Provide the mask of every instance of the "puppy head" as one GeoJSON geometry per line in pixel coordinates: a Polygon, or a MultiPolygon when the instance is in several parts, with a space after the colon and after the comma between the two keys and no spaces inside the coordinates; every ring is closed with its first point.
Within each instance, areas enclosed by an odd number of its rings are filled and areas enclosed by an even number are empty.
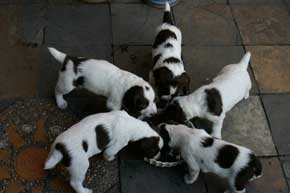
{"type": "Polygon", "coordinates": [[[163,141],[159,136],[156,136],[152,137],[146,137],[140,140],[140,145],[145,157],[149,159],[158,159],[160,155],[160,152],[163,146],[163,141]]]}
{"type": "Polygon", "coordinates": [[[159,133],[162,139],[164,144],[162,150],[161,148],[161,153],[160,160],[165,161],[176,161],[180,159],[180,153],[178,148],[177,147],[173,147],[171,143],[171,138],[169,132],[170,129],[166,127],[168,125],[164,123],[163,123],[158,126],[159,128],[159,133]]]}
{"type": "Polygon", "coordinates": [[[179,103],[178,100],[173,100],[165,109],[162,113],[163,116],[162,116],[165,121],[166,119],[166,122],[170,121],[174,121],[178,123],[183,123],[187,122],[186,114],[185,113],[179,103]]]}
{"type": "Polygon", "coordinates": [[[127,90],[123,97],[122,102],[122,108],[128,112],[131,116],[138,117],[142,115],[145,116],[149,116],[153,114],[157,113],[157,109],[154,99],[155,101],[155,94],[152,88],[149,84],[145,84],[141,86],[134,86],[127,90]]]}
{"type": "Polygon", "coordinates": [[[169,69],[165,67],[162,67],[157,69],[153,71],[154,80],[157,92],[159,98],[163,100],[169,100],[173,97],[176,96],[185,95],[189,93],[189,89],[190,79],[187,73],[185,73],[185,72],[178,76],[174,76],[174,75],[169,69]]]}

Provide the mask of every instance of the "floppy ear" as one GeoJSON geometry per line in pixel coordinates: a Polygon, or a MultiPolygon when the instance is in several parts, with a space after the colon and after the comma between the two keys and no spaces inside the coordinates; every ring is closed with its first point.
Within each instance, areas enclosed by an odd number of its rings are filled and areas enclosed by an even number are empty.
{"type": "Polygon", "coordinates": [[[149,102],[144,96],[144,94],[143,87],[139,86],[134,86],[127,90],[123,97],[122,102],[122,107],[130,114],[136,116],[137,116],[141,113],[139,111],[145,108],[149,103],[149,102]]]}
{"type": "Polygon", "coordinates": [[[141,147],[145,154],[145,157],[150,158],[154,157],[160,150],[159,147],[159,142],[160,138],[158,137],[146,137],[148,138],[144,138],[140,141],[141,147]]]}
{"type": "Polygon", "coordinates": [[[185,95],[189,94],[190,78],[186,72],[183,73],[179,76],[176,77],[174,81],[174,82],[178,88],[179,89],[178,92],[182,94],[180,95],[185,95]]]}

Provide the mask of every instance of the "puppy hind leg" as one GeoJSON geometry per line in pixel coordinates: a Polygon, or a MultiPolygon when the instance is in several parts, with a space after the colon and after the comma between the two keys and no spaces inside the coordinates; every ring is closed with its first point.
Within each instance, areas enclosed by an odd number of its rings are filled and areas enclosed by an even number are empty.
{"type": "Polygon", "coordinates": [[[87,170],[89,167],[89,162],[87,158],[83,159],[77,160],[73,160],[73,162],[71,166],[69,167],[70,177],[71,175],[70,183],[71,185],[77,193],[92,193],[92,190],[88,189],[83,186],[83,182],[84,182],[87,170]]]}
{"type": "Polygon", "coordinates": [[[188,158],[190,159],[185,159],[188,167],[188,174],[185,174],[184,179],[184,180],[186,184],[190,184],[194,183],[197,179],[199,175],[200,169],[198,164],[194,159],[188,158]]]}
{"type": "Polygon", "coordinates": [[[67,108],[67,102],[64,98],[63,96],[66,94],[67,94],[73,90],[74,88],[73,84],[72,82],[68,83],[70,82],[65,82],[59,79],[57,84],[55,88],[55,97],[57,105],[59,108],[63,109],[67,108]]]}

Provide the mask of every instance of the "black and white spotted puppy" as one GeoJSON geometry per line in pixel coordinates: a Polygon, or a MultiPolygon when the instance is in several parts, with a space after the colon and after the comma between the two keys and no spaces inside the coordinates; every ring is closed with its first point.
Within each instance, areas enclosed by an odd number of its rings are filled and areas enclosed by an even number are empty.
{"type": "Polygon", "coordinates": [[[172,97],[180,95],[185,95],[189,93],[189,89],[190,79],[188,75],[185,71],[183,62],[181,56],[181,49],[182,37],[181,32],[174,24],[171,13],[169,3],[167,2],[163,18],[163,22],[157,29],[157,35],[154,42],[153,47],[152,53],[153,61],[153,68],[149,75],[150,83],[154,85],[156,89],[159,99],[167,101],[171,99],[172,97]]]}
{"type": "MultiPolygon", "coordinates": [[[[247,148],[240,146],[218,139],[212,137],[203,130],[190,128],[184,125],[179,125],[161,124],[161,132],[166,133],[169,139],[168,144],[171,148],[175,149],[177,148],[188,167],[188,173],[184,177],[185,183],[190,184],[194,183],[197,179],[200,171],[207,173],[208,172],[214,173],[221,177],[225,178],[228,180],[230,187],[230,191],[238,193],[245,193],[245,186],[248,182],[260,177],[262,174],[262,166],[259,160],[252,151],[247,148]]],[[[166,146],[165,141],[163,146],[166,146]]]]}
{"type": "Polygon", "coordinates": [[[106,113],[102,113],[89,116],[85,118],[58,136],[52,145],[51,150],[45,164],[45,169],[50,169],[54,167],[61,161],[68,170],[71,176],[70,183],[77,193],[91,193],[92,191],[82,186],[85,178],[86,172],[89,167],[89,158],[95,155],[103,152],[104,158],[109,161],[113,160],[118,152],[130,142],[138,141],[145,157],[157,159],[160,153],[159,153],[163,145],[163,141],[159,136],[148,124],[129,115],[124,111],[114,111],[106,113]]]}
{"type": "Polygon", "coordinates": [[[49,48],[50,52],[58,62],[62,63],[62,67],[59,73],[59,76],[57,84],[55,88],[55,96],[58,107],[63,109],[67,107],[67,103],[63,97],[66,93],[67,94],[76,88],[84,88],[98,95],[101,95],[107,97],[107,107],[111,110],[116,110],[125,109],[130,114],[135,117],[149,115],[156,113],[157,109],[154,101],[155,97],[154,91],[148,82],[130,72],[122,70],[110,63],[104,60],[88,59],[80,57],[73,57],[65,54],[53,48],[49,48]]]}
{"type": "Polygon", "coordinates": [[[190,123],[197,128],[204,129],[214,137],[221,138],[221,131],[226,112],[232,109],[234,105],[243,99],[247,99],[249,96],[249,92],[251,88],[251,80],[247,69],[250,58],[250,53],[248,52],[243,57],[239,63],[235,64],[231,64],[224,67],[217,77],[215,77],[211,83],[199,88],[191,94],[186,96],[181,96],[174,98],[162,113],[166,119],[173,120],[180,123],[190,123]]]}

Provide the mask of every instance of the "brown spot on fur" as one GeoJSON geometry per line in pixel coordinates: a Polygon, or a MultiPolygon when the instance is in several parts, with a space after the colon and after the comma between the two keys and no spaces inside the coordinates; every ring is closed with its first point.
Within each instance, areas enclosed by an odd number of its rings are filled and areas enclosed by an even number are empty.
{"type": "Polygon", "coordinates": [[[143,152],[145,157],[150,158],[151,158],[157,155],[158,152],[160,151],[159,144],[160,137],[156,136],[154,137],[146,137],[139,140],[141,148],[143,152]]]}
{"type": "Polygon", "coordinates": [[[109,143],[110,141],[109,136],[104,126],[102,125],[98,125],[98,127],[97,125],[95,129],[96,135],[97,145],[99,149],[104,150],[109,143]]]}

